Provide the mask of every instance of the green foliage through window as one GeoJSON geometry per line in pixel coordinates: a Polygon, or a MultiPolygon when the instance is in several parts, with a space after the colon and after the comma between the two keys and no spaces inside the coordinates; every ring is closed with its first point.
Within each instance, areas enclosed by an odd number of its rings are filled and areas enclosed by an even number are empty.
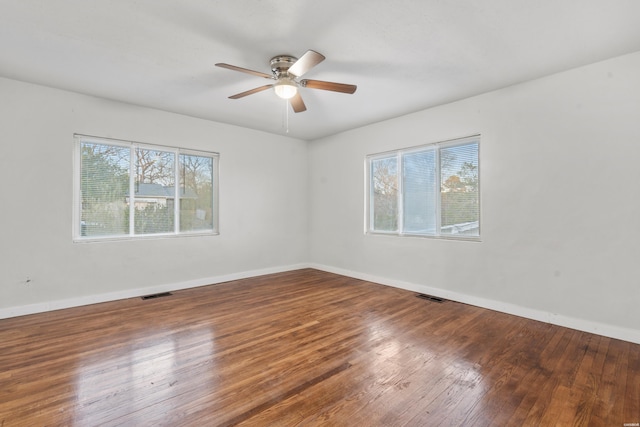
{"type": "Polygon", "coordinates": [[[77,136],[76,141],[78,190],[76,196],[78,214],[76,238],[80,240],[110,237],[127,237],[143,235],[198,233],[216,233],[217,219],[216,193],[217,189],[217,167],[218,155],[214,153],[187,151],[178,148],[156,147],[124,142],[77,136]]]}
{"type": "Polygon", "coordinates": [[[368,211],[368,232],[408,235],[467,237],[478,237],[480,209],[479,196],[479,136],[454,141],[387,153],[368,157],[369,196],[368,211]]]}

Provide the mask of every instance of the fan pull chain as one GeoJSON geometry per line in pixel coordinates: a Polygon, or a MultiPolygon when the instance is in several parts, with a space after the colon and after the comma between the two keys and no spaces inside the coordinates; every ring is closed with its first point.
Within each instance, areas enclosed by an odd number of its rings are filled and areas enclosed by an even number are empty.
{"type": "Polygon", "coordinates": [[[289,100],[287,99],[284,104],[285,104],[285,111],[286,123],[286,127],[285,131],[287,135],[289,132],[289,100]]]}

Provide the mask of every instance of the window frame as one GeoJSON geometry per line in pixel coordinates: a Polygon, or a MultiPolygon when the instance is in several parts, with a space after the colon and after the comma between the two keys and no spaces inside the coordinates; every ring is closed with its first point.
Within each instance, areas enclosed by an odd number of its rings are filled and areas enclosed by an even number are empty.
{"type": "Polygon", "coordinates": [[[404,148],[370,154],[365,157],[365,197],[364,234],[369,235],[407,237],[454,240],[481,241],[482,220],[481,185],[481,134],[469,136],[404,148]],[[478,235],[450,234],[443,234],[441,229],[442,215],[442,179],[441,150],[458,146],[467,145],[477,143],[478,179],[477,187],[478,197],[478,235]],[[404,155],[422,152],[434,149],[436,170],[435,177],[435,217],[436,225],[434,234],[404,231],[404,155]],[[374,217],[375,213],[372,180],[372,162],[378,160],[395,157],[398,181],[397,188],[396,230],[373,230],[374,217]]]}
{"type": "Polygon", "coordinates": [[[205,236],[219,235],[219,162],[220,154],[216,152],[132,141],[78,134],[74,134],[73,155],[73,197],[72,234],[73,242],[78,243],[102,241],[152,239],[174,237],[205,236]],[[81,228],[82,214],[82,196],[81,192],[82,170],[82,147],[84,143],[106,145],[110,146],[128,148],[131,154],[129,165],[129,192],[126,198],[130,206],[135,204],[135,194],[131,193],[136,181],[136,149],[143,149],[173,153],[175,166],[173,172],[174,192],[173,215],[173,230],[168,232],[152,233],[135,233],[135,209],[129,209],[129,230],[127,234],[83,236],[81,228]],[[187,155],[207,157],[212,159],[212,207],[212,229],[180,231],[180,203],[175,201],[180,199],[180,155],[187,155]]]}

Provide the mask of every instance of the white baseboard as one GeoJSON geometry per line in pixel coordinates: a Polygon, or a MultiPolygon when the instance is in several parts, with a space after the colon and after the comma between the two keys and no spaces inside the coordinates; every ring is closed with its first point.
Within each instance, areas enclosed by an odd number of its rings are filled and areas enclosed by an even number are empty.
{"type": "Polygon", "coordinates": [[[167,292],[196,287],[203,286],[270,274],[296,270],[309,267],[308,264],[293,265],[253,270],[218,276],[202,278],[183,282],[165,284],[142,288],[130,289],[114,292],[46,302],[21,306],[5,308],[0,309],[0,319],[8,318],[51,311],[99,303],[143,296],[163,292],[167,292]]]}
{"type": "Polygon", "coordinates": [[[149,287],[132,289],[108,293],[0,309],[0,319],[39,313],[129,298],[133,298],[156,293],[174,291],[270,274],[309,268],[315,269],[371,282],[408,290],[415,292],[429,294],[446,299],[552,324],[634,343],[640,344],[640,330],[631,329],[537,310],[503,302],[492,300],[427,286],[319,264],[309,263],[300,264],[247,271],[149,287]]]}
{"type": "Polygon", "coordinates": [[[315,269],[385,285],[435,296],[450,300],[522,317],[590,333],[640,344],[640,330],[621,327],[542,311],[507,303],[478,297],[427,286],[368,274],[319,264],[312,264],[308,266],[315,269]]]}

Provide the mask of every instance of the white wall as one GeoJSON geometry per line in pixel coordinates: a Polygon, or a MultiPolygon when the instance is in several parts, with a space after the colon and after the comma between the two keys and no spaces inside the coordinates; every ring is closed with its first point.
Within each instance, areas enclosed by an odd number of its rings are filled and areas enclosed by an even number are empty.
{"type": "Polygon", "coordinates": [[[637,315],[640,304],[640,190],[640,136],[640,52],[308,143],[263,133],[0,78],[0,180],[2,187],[0,258],[0,318],[39,311],[209,283],[308,265],[632,341],[640,343],[640,328],[637,315]],[[72,243],[73,133],[86,134],[215,151],[221,153],[220,236],[89,243],[72,243]],[[364,159],[367,154],[481,133],[482,242],[364,235],[364,159]]]}
{"type": "Polygon", "coordinates": [[[373,125],[319,140],[309,144],[310,238],[310,259],[317,267],[480,305],[568,326],[640,342],[640,130],[640,52],[373,125]],[[481,133],[481,242],[375,236],[364,234],[364,159],[367,154],[481,133]]]}
{"type": "Polygon", "coordinates": [[[0,258],[0,318],[8,316],[134,295],[149,291],[205,284],[241,276],[293,268],[307,261],[307,142],[235,127],[0,78],[0,180],[2,188],[0,258]],[[77,133],[220,152],[220,235],[216,236],[91,243],[72,243],[73,133],[77,133]]]}

